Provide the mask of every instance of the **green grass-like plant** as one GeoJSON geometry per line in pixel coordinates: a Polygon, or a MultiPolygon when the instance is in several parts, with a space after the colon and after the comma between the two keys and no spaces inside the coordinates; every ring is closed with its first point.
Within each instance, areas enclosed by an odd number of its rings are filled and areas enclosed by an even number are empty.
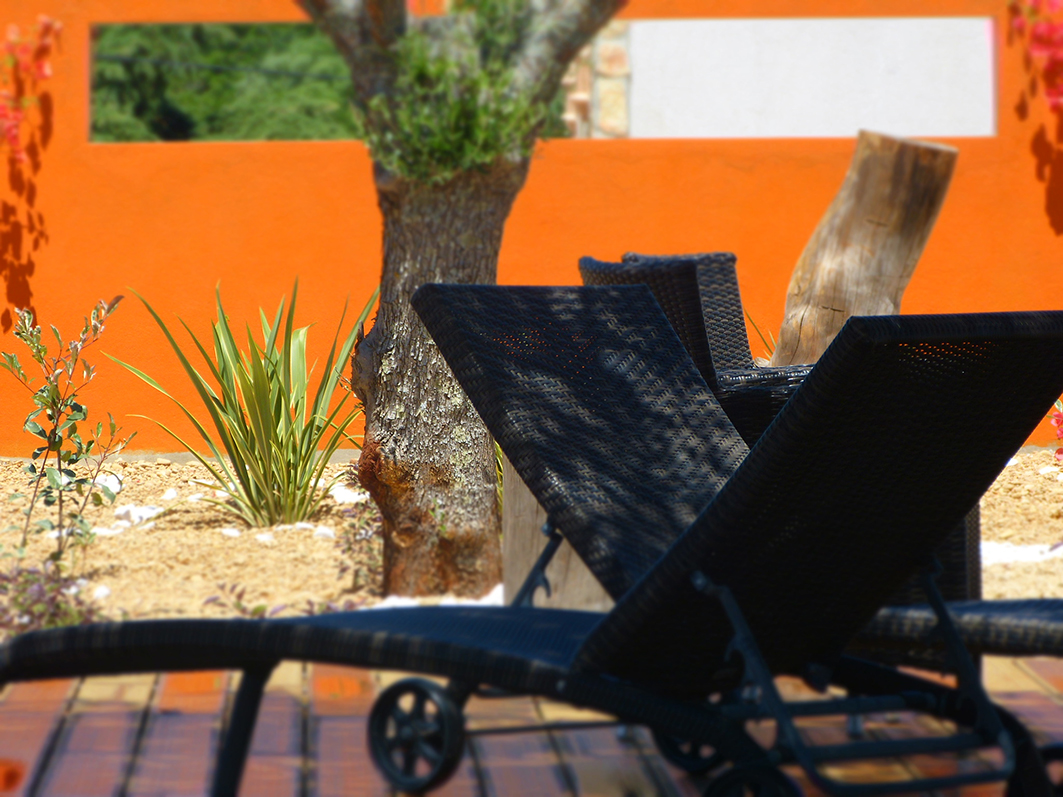
{"type": "Polygon", "coordinates": [[[307,327],[293,327],[298,285],[296,281],[287,310],[283,299],[271,323],[260,309],[263,342],[260,346],[247,326],[247,349],[240,352],[217,290],[217,320],[213,325],[213,356],[182,319],[182,323],[206,365],[206,378],[195,368],[157,312],[138,295],[166,337],[203,402],[209,418],[202,420],[145,373],[130,364],[114,359],[178,405],[214,456],[209,460],[166,425],[154,421],[206,467],[216,482],[215,488],[228,494],[229,500],[205,499],[257,526],[299,522],[313,515],[331,485],[320,485],[326,464],[344,439],[352,441],[346,430],[362,412],[348,392],[329,410],[359,331],[376,299],[375,292],[341,344],[342,317],[318,385],[311,398],[311,371],[306,364],[307,327]]]}

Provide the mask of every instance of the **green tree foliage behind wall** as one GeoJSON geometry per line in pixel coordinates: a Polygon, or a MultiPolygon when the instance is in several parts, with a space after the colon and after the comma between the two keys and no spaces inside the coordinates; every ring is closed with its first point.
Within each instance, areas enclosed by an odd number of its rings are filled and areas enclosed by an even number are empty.
{"type": "Polygon", "coordinates": [[[92,140],[101,141],[328,139],[361,137],[350,108],[351,86],[346,66],[330,42],[311,25],[286,24],[202,25],[103,25],[95,30],[92,81],[92,140]]]}
{"type": "MultiPolygon", "coordinates": [[[[100,142],[216,140],[314,140],[364,138],[361,128],[351,109],[352,87],[346,65],[330,40],[310,24],[193,24],[185,25],[106,25],[94,29],[91,140],[100,142]]],[[[545,134],[552,137],[567,135],[559,118],[562,100],[560,96],[545,134]]]]}

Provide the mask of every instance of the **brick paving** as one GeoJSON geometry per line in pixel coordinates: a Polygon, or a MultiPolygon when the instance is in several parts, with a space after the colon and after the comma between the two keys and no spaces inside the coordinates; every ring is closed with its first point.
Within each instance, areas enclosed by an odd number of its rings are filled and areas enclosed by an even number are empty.
{"type": "MultiPolygon", "coordinates": [[[[239,677],[225,671],[112,677],[15,684],[0,693],[0,795],[44,795],[88,797],[92,795],[185,796],[206,795],[223,718],[231,703],[239,677]]],[[[258,797],[392,794],[368,760],[364,723],[377,692],[398,676],[344,667],[284,663],[273,673],[262,704],[241,793],[258,797]]],[[[705,784],[670,767],[657,753],[646,729],[591,728],[582,730],[470,736],[468,752],[454,777],[435,793],[443,797],[549,795],[620,797],[694,797],[705,784]]],[[[1063,742],[1063,660],[986,658],[983,663],[986,682],[995,700],[1015,713],[1033,729],[1038,742],[1063,742]]],[[[602,716],[531,698],[488,700],[473,698],[467,708],[469,730],[544,722],[601,720],[602,716]]],[[[987,761],[923,756],[907,760],[847,764],[830,773],[854,781],[907,778],[985,765],[987,761]]],[[[903,714],[872,718],[866,726],[869,735],[885,738],[935,732],[935,721],[903,714]]],[[[837,720],[820,718],[802,725],[803,731],[817,744],[843,741],[846,731],[837,720]]],[[[964,789],[965,797],[1003,795],[1003,784],[964,789]]],[[[794,681],[780,684],[789,697],[803,693],[794,681]]],[[[797,770],[790,770],[810,795],[818,793],[797,770]]],[[[770,740],[772,729],[766,723],[755,732],[770,740]]]]}

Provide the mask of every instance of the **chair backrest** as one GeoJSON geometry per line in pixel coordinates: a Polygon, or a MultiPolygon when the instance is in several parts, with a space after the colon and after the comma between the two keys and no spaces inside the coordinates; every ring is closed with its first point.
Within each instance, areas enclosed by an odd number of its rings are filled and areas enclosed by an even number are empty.
{"type": "Polygon", "coordinates": [[[852,317],[725,486],[655,567],[629,591],[587,641],[576,665],[658,683],[660,688],[704,694],[735,673],[723,659],[731,629],[717,605],[692,589],[691,574],[699,570],[733,591],[773,672],[799,673],[811,662],[829,663],[968,512],[1063,391],[1063,312],[936,316],[852,317]]]}
{"type": "Polygon", "coordinates": [[[646,286],[603,288],[518,288],[459,285],[425,285],[411,301],[472,402],[512,464],[559,529],[609,593],[619,599],[667,549],[729,477],[748,450],[701,377],[646,286]]]}
{"type": "Polygon", "coordinates": [[[736,258],[732,253],[718,252],[686,255],[653,256],[631,253],[625,254],[621,263],[611,263],[584,257],[578,263],[585,285],[645,284],[649,286],[708,384],[715,389],[717,370],[753,368],[736,271],[736,258]]]}

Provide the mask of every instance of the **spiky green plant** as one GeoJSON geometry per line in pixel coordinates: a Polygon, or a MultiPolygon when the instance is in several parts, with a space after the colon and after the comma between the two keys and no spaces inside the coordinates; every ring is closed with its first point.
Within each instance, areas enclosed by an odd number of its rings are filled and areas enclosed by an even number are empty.
{"type": "Polygon", "coordinates": [[[207,379],[195,368],[157,312],[138,295],[166,337],[204,405],[210,420],[201,420],[156,381],[135,366],[115,360],[175,402],[199,434],[214,457],[209,459],[163,423],[154,421],[205,466],[229,500],[205,499],[257,526],[304,521],[316,511],[330,486],[320,484],[326,464],[344,439],[356,443],[346,432],[361,412],[347,392],[329,409],[359,331],[377,297],[374,293],[341,345],[342,318],[315,392],[310,396],[312,370],[306,364],[307,327],[293,328],[298,285],[296,281],[286,313],[283,299],[271,323],[260,309],[263,342],[260,346],[247,326],[247,349],[240,352],[217,290],[217,319],[213,325],[213,356],[182,319],[182,323],[207,366],[207,379]]]}

